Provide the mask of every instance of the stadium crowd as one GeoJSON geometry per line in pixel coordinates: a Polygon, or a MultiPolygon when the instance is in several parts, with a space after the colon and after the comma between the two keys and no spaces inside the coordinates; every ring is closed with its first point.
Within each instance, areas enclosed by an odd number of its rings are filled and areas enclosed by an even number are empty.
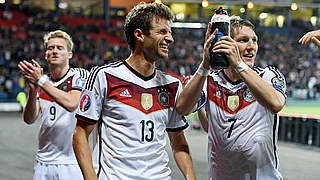
{"type": "MultiPolygon", "coordinates": [[[[46,64],[43,52],[42,38],[43,34],[49,31],[60,29],[65,31],[72,35],[75,44],[74,55],[70,64],[74,67],[82,67],[90,70],[92,66],[108,63],[113,61],[126,59],[130,54],[127,44],[125,44],[123,30],[124,18],[112,17],[110,21],[110,25],[106,26],[101,18],[91,18],[61,13],[59,18],[54,12],[38,9],[30,9],[26,8],[17,10],[7,11],[0,10],[0,102],[9,101],[15,101],[16,97],[18,93],[27,89],[23,78],[19,73],[17,66],[18,62],[25,59],[30,61],[33,57],[44,68],[46,64]]],[[[303,34],[312,28],[308,24],[297,21],[298,26],[281,28],[273,27],[274,28],[260,26],[256,23],[259,39],[259,49],[256,61],[256,65],[265,66],[270,65],[278,67],[285,76],[287,81],[287,93],[288,97],[304,99],[320,99],[320,51],[312,43],[308,46],[300,46],[297,41],[303,34]]],[[[193,74],[201,61],[205,29],[196,29],[174,28],[173,31],[174,43],[170,48],[168,60],[159,61],[157,67],[170,73],[180,76],[193,74]]]]}

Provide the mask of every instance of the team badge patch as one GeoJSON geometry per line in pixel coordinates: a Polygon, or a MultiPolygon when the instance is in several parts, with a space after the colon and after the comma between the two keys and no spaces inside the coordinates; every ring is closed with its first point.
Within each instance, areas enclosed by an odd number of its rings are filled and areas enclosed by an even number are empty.
{"type": "Polygon", "coordinates": [[[69,82],[63,82],[60,87],[61,90],[67,92],[68,92],[69,86],[69,82]]]}
{"type": "Polygon", "coordinates": [[[165,107],[169,105],[169,102],[170,98],[167,92],[163,91],[159,93],[158,98],[159,101],[161,105],[165,107]]]}
{"type": "Polygon", "coordinates": [[[273,77],[271,81],[272,83],[274,88],[275,88],[283,92],[284,94],[283,90],[284,92],[285,87],[285,83],[283,79],[281,79],[274,77],[274,79],[273,77]]]}
{"type": "Polygon", "coordinates": [[[142,93],[141,98],[141,103],[142,107],[146,110],[149,110],[153,105],[153,99],[152,94],[146,93],[142,93]]]}
{"type": "Polygon", "coordinates": [[[82,112],[86,111],[90,108],[91,104],[91,100],[89,96],[86,94],[81,98],[80,102],[80,106],[79,104],[80,109],[82,112]]]}
{"type": "Polygon", "coordinates": [[[79,87],[84,87],[85,83],[86,83],[86,79],[80,78],[78,78],[75,83],[76,85],[74,86],[79,87]]]}
{"type": "Polygon", "coordinates": [[[243,94],[243,99],[247,102],[253,102],[255,99],[255,97],[254,97],[249,89],[246,89],[243,94]]]}
{"type": "Polygon", "coordinates": [[[228,96],[228,99],[227,104],[230,110],[235,111],[239,106],[239,96],[228,96]]]}

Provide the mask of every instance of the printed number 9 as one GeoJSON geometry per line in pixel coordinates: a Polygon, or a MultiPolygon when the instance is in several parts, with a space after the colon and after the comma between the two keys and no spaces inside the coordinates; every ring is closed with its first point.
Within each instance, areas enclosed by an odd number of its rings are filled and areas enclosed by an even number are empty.
{"type": "Polygon", "coordinates": [[[51,120],[53,120],[51,121],[55,120],[56,116],[56,110],[55,106],[51,106],[50,109],[50,111],[49,111],[52,116],[50,119],[51,120]]]}

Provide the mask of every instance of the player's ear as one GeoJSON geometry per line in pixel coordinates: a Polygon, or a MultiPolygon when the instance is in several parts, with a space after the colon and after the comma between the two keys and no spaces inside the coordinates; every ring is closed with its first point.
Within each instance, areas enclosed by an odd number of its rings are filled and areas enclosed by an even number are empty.
{"type": "Polygon", "coordinates": [[[134,35],[137,42],[143,42],[144,40],[144,34],[142,30],[140,29],[135,29],[134,31],[134,35]]]}
{"type": "Polygon", "coordinates": [[[72,51],[70,51],[69,53],[68,51],[68,55],[69,59],[71,59],[73,55],[72,51]]]}

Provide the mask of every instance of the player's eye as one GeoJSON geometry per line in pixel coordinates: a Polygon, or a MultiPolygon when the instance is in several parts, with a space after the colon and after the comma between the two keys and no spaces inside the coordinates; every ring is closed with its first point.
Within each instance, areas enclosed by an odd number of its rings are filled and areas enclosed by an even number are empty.
{"type": "Polygon", "coordinates": [[[242,38],[238,40],[238,42],[242,42],[243,43],[248,42],[248,39],[244,38],[242,38]]]}

